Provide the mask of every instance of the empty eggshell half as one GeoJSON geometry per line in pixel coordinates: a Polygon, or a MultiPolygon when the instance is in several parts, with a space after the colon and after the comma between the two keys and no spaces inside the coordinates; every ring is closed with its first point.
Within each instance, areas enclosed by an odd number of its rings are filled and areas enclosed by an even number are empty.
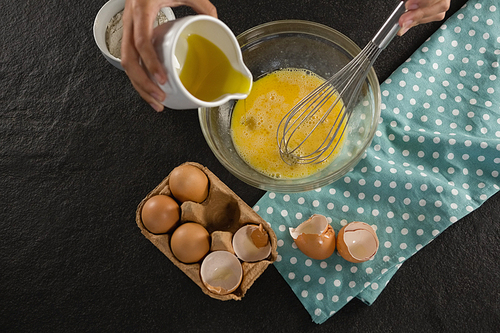
{"type": "Polygon", "coordinates": [[[295,228],[289,228],[290,233],[300,251],[301,251],[310,258],[320,260],[326,259],[332,255],[335,249],[335,232],[327,220],[325,216],[319,214],[315,214],[295,228]]]}
{"type": "Polygon", "coordinates": [[[233,236],[232,244],[235,253],[242,261],[251,262],[259,261],[267,258],[271,252],[271,246],[268,235],[266,230],[264,230],[262,225],[247,224],[238,229],[233,236]]]}
{"type": "Polygon", "coordinates": [[[339,232],[337,242],[337,249],[340,255],[347,261],[355,263],[359,263],[367,261],[373,258],[378,250],[379,242],[376,234],[373,228],[365,222],[351,222],[342,228],[339,232]]]}
{"type": "Polygon", "coordinates": [[[200,272],[200,276],[202,281],[209,291],[219,295],[229,294],[238,288],[242,280],[243,272],[242,265],[236,256],[229,252],[225,251],[215,251],[206,256],[201,265],[200,272]]]}

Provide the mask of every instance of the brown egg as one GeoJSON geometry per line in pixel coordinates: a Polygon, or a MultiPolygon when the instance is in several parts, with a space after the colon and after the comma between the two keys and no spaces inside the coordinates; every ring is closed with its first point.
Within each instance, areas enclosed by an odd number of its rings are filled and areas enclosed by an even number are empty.
{"type": "Polygon", "coordinates": [[[210,236],[208,232],[201,224],[193,222],[189,222],[180,225],[174,232],[170,240],[170,244],[172,252],[179,261],[186,263],[194,263],[199,261],[210,251],[210,236]]]}
{"type": "Polygon", "coordinates": [[[358,263],[364,262],[374,257],[379,247],[379,242],[375,232],[371,226],[363,222],[351,222],[342,228],[338,233],[337,246],[337,250],[342,257],[349,262],[358,263]]]}
{"type": "Polygon", "coordinates": [[[169,179],[169,185],[173,196],[181,202],[188,201],[193,201],[199,203],[203,202],[208,197],[209,183],[207,175],[201,170],[195,166],[186,164],[174,168],[171,173],[169,179]]]}
{"type": "Polygon", "coordinates": [[[296,228],[290,228],[290,233],[297,246],[304,254],[313,259],[322,260],[331,256],[335,249],[335,245],[336,241],[335,236],[335,232],[324,215],[315,214],[296,228]]]}
{"type": "Polygon", "coordinates": [[[166,233],[171,230],[174,225],[179,221],[180,215],[180,207],[174,199],[165,195],[155,195],[146,201],[141,210],[141,218],[145,228],[152,233],[159,234],[166,233]]]}

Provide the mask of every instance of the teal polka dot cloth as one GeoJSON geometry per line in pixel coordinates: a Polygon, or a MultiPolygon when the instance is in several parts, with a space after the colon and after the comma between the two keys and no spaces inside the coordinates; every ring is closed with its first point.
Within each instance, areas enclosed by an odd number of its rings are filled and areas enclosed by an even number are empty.
{"type": "Polygon", "coordinates": [[[371,305],[403,263],[447,228],[475,209],[500,189],[500,68],[500,7],[497,0],[471,0],[456,13],[381,85],[382,101],[382,114],[376,135],[364,158],[343,178],[328,186],[304,193],[285,194],[268,192],[257,203],[254,208],[272,227],[278,238],[278,259],[274,264],[316,323],[323,323],[355,296],[371,305]],[[324,260],[310,259],[297,248],[289,233],[289,227],[295,227],[315,213],[326,215],[337,235],[341,227],[351,221],[364,221],[376,230],[380,243],[379,250],[374,259],[360,264],[349,263],[336,253],[324,260]]]}

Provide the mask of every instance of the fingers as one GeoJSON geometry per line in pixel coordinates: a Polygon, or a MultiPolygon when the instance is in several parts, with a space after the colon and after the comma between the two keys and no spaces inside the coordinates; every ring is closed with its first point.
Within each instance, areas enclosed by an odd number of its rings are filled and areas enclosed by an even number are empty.
{"type": "MultiPolygon", "coordinates": [[[[134,24],[134,30],[133,28],[135,46],[138,51],[143,64],[149,73],[153,75],[156,81],[163,85],[166,82],[167,78],[164,68],[157,56],[152,43],[153,27],[153,23],[158,12],[162,6],[159,2],[150,1],[142,2],[138,1],[136,6],[133,7],[132,20],[134,24]]],[[[215,8],[209,0],[181,0],[176,3],[169,4],[169,6],[185,5],[193,8],[196,12],[217,17],[217,13],[215,8]]],[[[166,1],[167,4],[172,1],[166,1]]]]}
{"type": "Polygon", "coordinates": [[[203,14],[212,16],[216,18],[217,18],[217,14],[216,7],[208,0],[180,0],[177,5],[185,5],[190,7],[194,10],[199,14],[203,14]]]}
{"type": "Polygon", "coordinates": [[[121,49],[122,56],[121,63],[132,84],[143,99],[147,102],[157,111],[162,111],[165,107],[160,103],[167,97],[161,88],[151,79],[151,75],[159,84],[164,84],[167,80],[167,74],[163,66],[160,62],[152,43],[154,21],[159,10],[163,7],[173,7],[185,5],[191,7],[198,13],[217,17],[217,12],[215,6],[208,0],[127,0],[125,6],[123,17],[123,33],[121,49]]]}
{"type": "Polygon", "coordinates": [[[132,84],[143,99],[151,105],[151,107],[157,111],[162,111],[164,107],[161,103],[165,98],[165,94],[150,78],[145,68],[140,64],[146,57],[151,68],[158,70],[163,74],[164,82],[166,79],[166,75],[159,62],[153,48],[150,37],[152,33],[153,22],[157,13],[157,9],[149,9],[146,7],[134,7],[134,1],[127,0],[123,16],[123,33],[121,49],[122,55],[121,63],[132,84]],[[142,31],[143,37],[139,36],[139,41],[137,44],[137,36],[136,31],[142,31]],[[146,17],[137,20],[135,16],[138,12],[143,14],[139,14],[146,17]],[[144,11],[153,13],[155,14],[144,14],[144,11]],[[150,64],[156,60],[156,65],[150,64]],[[143,41],[148,39],[149,43],[143,41]],[[146,23],[150,20],[151,23],[146,23]],[[150,44],[148,48],[147,44],[150,44]]]}
{"type": "Polygon", "coordinates": [[[400,36],[407,32],[411,28],[419,24],[423,24],[436,21],[444,20],[446,12],[450,6],[450,0],[408,0],[405,5],[407,10],[407,12],[401,16],[399,23],[401,27],[400,31],[398,33],[400,36]]]}
{"type": "Polygon", "coordinates": [[[164,84],[167,78],[165,71],[159,60],[153,45],[152,43],[153,31],[153,23],[156,17],[158,10],[154,9],[147,12],[133,11],[132,15],[133,29],[133,39],[135,47],[143,64],[149,73],[151,73],[160,84],[164,84]]]}

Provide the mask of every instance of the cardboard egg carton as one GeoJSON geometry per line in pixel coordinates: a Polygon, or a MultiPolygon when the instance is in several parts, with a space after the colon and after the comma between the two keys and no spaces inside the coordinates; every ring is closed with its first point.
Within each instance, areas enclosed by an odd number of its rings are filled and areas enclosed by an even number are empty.
{"type": "Polygon", "coordinates": [[[211,236],[211,245],[210,252],[218,250],[225,250],[235,254],[232,245],[232,236],[239,228],[247,224],[262,224],[268,234],[271,245],[271,253],[268,258],[257,262],[242,262],[243,276],[240,286],[230,294],[222,295],[214,294],[207,289],[201,280],[200,273],[201,262],[190,264],[186,264],[176,259],[170,248],[170,238],[173,230],[166,234],[154,234],[148,231],[144,226],[141,219],[141,210],[146,201],[153,196],[161,194],[173,197],[169,188],[169,180],[170,174],[140,202],[136,212],[136,222],[143,235],[150,241],[201,288],[204,293],[219,300],[240,300],[254,282],[277,257],[277,238],[271,227],[249,206],[231,190],[216,176],[207,168],[197,163],[187,162],[183,164],[192,165],[200,169],[209,177],[209,193],[207,199],[201,203],[187,201],[181,204],[181,215],[179,225],[185,222],[197,222],[204,226],[211,236]]]}

